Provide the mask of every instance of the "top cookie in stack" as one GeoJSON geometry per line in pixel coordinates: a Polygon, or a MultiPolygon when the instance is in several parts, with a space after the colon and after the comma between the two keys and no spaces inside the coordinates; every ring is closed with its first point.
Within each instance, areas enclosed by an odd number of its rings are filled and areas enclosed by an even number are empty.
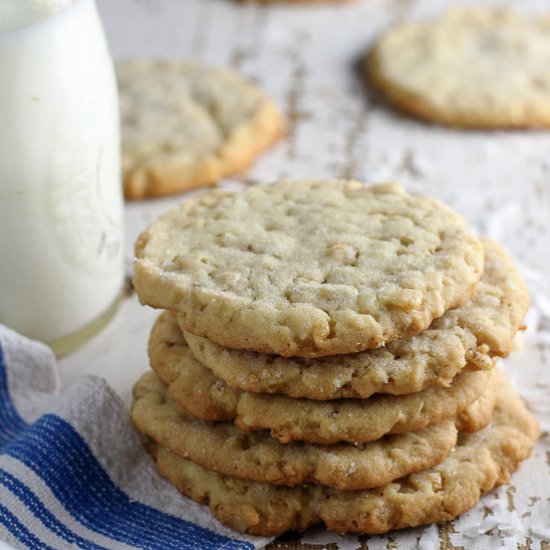
{"type": "Polygon", "coordinates": [[[472,297],[483,270],[483,247],[460,216],[434,199],[409,195],[398,184],[365,187],[359,182],[339,181],[313,182],[282,182],[270,187],[254,187],[238,193],[216,190],[184,203],[179,210],[164,215],[139,237],[136,247],[136,289],[142,303],[176,312],[181,328],[225,347],[289,356],[316,357],[357,352],[420,333],[448,309],[460,306],[472,297]]]}

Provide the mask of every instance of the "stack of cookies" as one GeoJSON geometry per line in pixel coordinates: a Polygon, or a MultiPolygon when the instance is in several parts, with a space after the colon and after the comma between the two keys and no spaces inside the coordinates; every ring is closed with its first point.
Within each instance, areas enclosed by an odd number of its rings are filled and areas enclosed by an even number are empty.
{"type": "Polygon", "coordinates": [[[132,416],[163,476],[190,498],[208,504],[216,517],[234,529],[252,534],[272,535],[321,523],[338,532],[382,533],[394,529],[452,519],[474,505],[483,493],[504,482],[530,453],[540,429],[495,363],[497,358],[508,355],[529,303],[526,287],[512,260],[496,242],[478,240],[462,218],[437,200],[407,194],[398,184],[368,187],[353,181],[308,181],[253,187],[238,193],[216,190],[191,199],[153,223],[137,240],[135,287],[142,303],[165,309],[150,332],[149,351],[151,368],[135,385],[132,416]]]}

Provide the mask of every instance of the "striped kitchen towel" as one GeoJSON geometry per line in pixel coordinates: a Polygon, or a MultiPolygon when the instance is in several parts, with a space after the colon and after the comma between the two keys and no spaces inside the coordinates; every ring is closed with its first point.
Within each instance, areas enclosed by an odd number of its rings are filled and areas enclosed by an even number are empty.
{"type": "Polygon", "coordinates": [[[263,547],[269,539],[245,537],[223,526],[212,518],[207,508],[185,498],[157,474],[153,463],[143,450],[139,436],[132,427],[128,412],[120,399],[102,379],[87,376],[60,395],[56,361],[50,349],[39,343],[27,339],[0,325],[0,542],[0,548],[11,547],[18,549],[136,549],[250,549],[263,547]]]}

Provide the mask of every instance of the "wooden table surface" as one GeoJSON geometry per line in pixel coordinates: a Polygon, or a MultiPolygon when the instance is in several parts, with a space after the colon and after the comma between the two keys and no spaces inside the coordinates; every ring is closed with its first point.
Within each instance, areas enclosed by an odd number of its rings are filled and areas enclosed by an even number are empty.
{"type": "MultiPolygon", "coordinates": [[[[398,180],[411,191],[439,197],[465,216],[480,234],[499,239],[517,260],[530,286],[534,306],[528,316],[529,329],[517,349],[504,366],[542,422],[544,433],[533,456],[513,478],[511,484],[486,496],[471,512],[446,525],[409,530],[380,537],[340,536],[317,528],[300,537],[290,534],[269,548],[409,549],[472,548],[487,550],[502,548],[550,549],[550,237],[550,132],[461,132],[424,124],[393,112],[364,85],[359,64],[372,39],[395,21],[438,13],[453,3],[448,0],[358,0],[343,5],[262,7],[225,0],[98,0],[114,57],[178,57],[233,67],[259,84],[277,101],[289,120],[288,139],[260,159],[249,173],[223,183],[234,187],[255,181],[271,181],[280,177],[307,178],[347,177],[372,182],[398,180]]],[[[85,346],[60,362],[65,386],[85,372],[104,376],[128,403],[132,383],[147,368],[146,343],[149,330],[157,312],[139,306],[134,295],[129,295],[108,327],[85,346]]],[[[185,198],[181,196],[130,204],[126,207],[126,239],[129,266],[134,237],[153,219],[185,198]]],[[[547,1],[526,0],[509,3],[523,11],[550,9],[547,1]]]]}

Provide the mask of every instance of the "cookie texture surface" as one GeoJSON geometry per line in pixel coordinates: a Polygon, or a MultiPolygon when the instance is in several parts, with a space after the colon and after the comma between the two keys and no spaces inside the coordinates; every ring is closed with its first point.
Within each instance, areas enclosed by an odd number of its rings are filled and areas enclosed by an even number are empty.
{"type": "Polygon", "coordinates": [[[254,86],[230,70],[174,61],[133,60],[117,64],[117,73],[120,95],[122,143],[122,162],[124,174],[124,188],[126,197],[135,199],[180,192],[215,183],[226,175],[246,169],[258,154],[282,137],[284,125],[282,116],[273,102],[254,86]]]}
{"type": "MultiPolygon", "coordinates": [[[[349,355],[341,355],[318,358],[284,358],[273,355],[224,348],[204,338],[185,332],[184,336],[195,357],[231,387],[259,393],[281,393],[292,397],[325,400],[340,398],[366,398],[375,393],[407,394],[435,386],[448,387],[456,374],[467,365],[472,369],[488,369],[493,366],[493,356],[506,356],[511,352],[514,337],[521,325],[529,304],[527,287],[512,260],[494,241],[482,240],[484,246],[485,268],[474,297],[461,307],[448,311],[441,317],[434,320],[428,329],[413,337],[390,342],[385,347],[349,355]]],[[[159,323],[155,338],[173,340],[174,320],[167,315],[159,323]]]]}
{"type": "Polygon", "coordinates": [[[437,18],[429,21],[404,23],[384,34],[375,44],[367,58],[367,66],[371,81],[394,105],[410,114],[427,120],[464,128],[513,128],[550,126],[550,76],[546,68],[550,63],[550,17],[523,17],[508,10],[480,7],[476,8],[456,8],[437,18]]]}
{"type": "Polygon", "coordinates": [[[308,441],[313,443],[328,444],[344,441],[355,443],[372,441],[387,434],[414,431],[457,416],[482,395],[490,383],[494,371],[471,371],[467,369],[459,374],[448,388],[429,388],[421,392],[397,396],[380,394],[367,399],[344,399],[325,401],[292,398],[277,394],[259,394],[230,388],[194,358],[180,332],[174,330],[172,339],[160,341],[154,337],[158,322],[153,331],[149,346],[150,366],[168,386],[168,393],[171,398],[193,416],[205,420],[234,420],[243,431],[270,430],[273,437],[284,443],[291,441],[308,441]]]}
{"type": "Polygon", "coordinates": [[[342,489],[370,488],[382,485],[408,474],[425,469],[441,462],[456,444],[457,429],[453,420],[434,425],[419,431],[386,437],[378,441],[358,447],[349,444],[315,445],[301,442],[282,445],[264,432],[249,434],[241,432],[230,422],[209,423],[195,419],[167,398],[166,387],[156,374],[148,372],[134,386],[134,402],[132,408],[132,418],[139,431],[154,439],[158,444],[206,468],[236,477],[282,485],[294,486],[308,481],[342,489]]]}
{"type": "Polygon", "coordinates": [[[213,514],[225,524],[240,531],[258,535],[276,535],[290,529],[301,531],[312,525],[324,523],[328,529],[338,532],[354,532],[378,534],[391,530],[450,520],[474,506],[482,494],[508,481],[510,476],[529,455],[539,435],[539,426],[508,382],[504,380],[499,387],[499,396],[492,424],[477,433],[461,435],[455,449],[444,462],[430,469],[410,475],[376,489],[351,491],[342,491],[317,485],[305,485],[298,487],[279,487],[269,484],[243,480],[213,472],[179,456],[164,448],[151,445],[150,448],[161,473],[184,494],[199,502],[208,504],[213,514]]]}
{"type": "Polygon", "coordinates": [[[462,218],[436,200],[407,194],[401,186],[392,184],[368,188],[354,181],[289,181],[267,187],[255,186],[237,194],[218,189],[187,201],[177,210],[162,216],[140,235],[136,243],[135,287],[141,302],[155,307],[176,310],[181,328],[227,347],[292,356],[320,356],[356,352],[420,332],[449,308],[461,306],[473,295],[483,269],[483,247],[462,218]]]}

